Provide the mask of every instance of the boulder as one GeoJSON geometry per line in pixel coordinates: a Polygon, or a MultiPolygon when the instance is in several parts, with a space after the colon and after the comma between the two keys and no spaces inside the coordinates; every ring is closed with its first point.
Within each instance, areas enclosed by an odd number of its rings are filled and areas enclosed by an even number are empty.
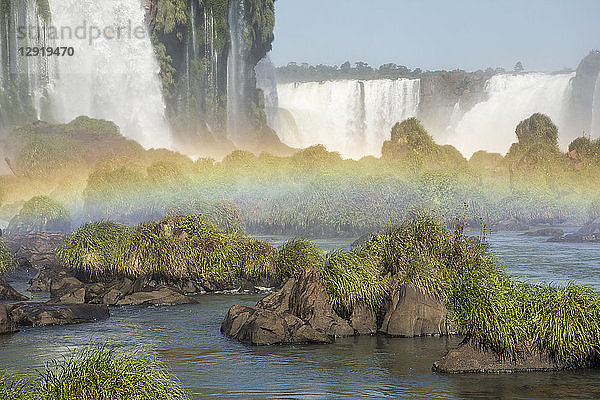
{"type": "Polygon", "coordinates": [[[554,371],[566,369],[569,366],[559,364],[537,351],[533,352],[522,353],[515,357],[503,357],[495,352],[469,342],[464,342],[456,349],[450,350],[447,355],[433,364],[432,371],[443,373],[492,373],[515,372],[540,371],[554,371]]]}
{"type": "Polygon", "coordinates": [[[32,266],[39,269],[49,265],[58,265],[59,263],[56,254],[59,247],[69,235],[62,233],[37,232],[24,235],[8,235],[3,237],[7,245],[15,255],[15,257],[20,264],[26,261],[32,266]]]}
{"type": "Polygon", "coordinates": [[[73,276],[66,276],[59,279],[52,280],[50,290],[51,299],[58,302],[74,304],[82,304],[86,302],[86,285],[73,276]]]}
{"type": "Polygon", "coordinates": [[[57,281],[71,276],[67,271],[61,268],[54,266],[43,268],[30,280],[30,286],[29,290],[32,292],[51,292],[52,282],[57,281]]]}
{"type": "Polygon", "coordinates": [[[18,331],[15,325],[9,315],[7,307],[4,305],[0,305],[0,335],[4,334],[13,333],[18,331]]]}
{"type": "Polygon", "coordinates": [[[0,281],[0,301],[25,301],[29,298],[25,296],[16,291],[12,286],[5,282],[0,281]]]}
{"type": "MultiPolygon", "coordinates": [[[[236,305],[231,307],[221,327],[221,332],[242,342],[255,345],[265,345],[291,343],[330,343],[333,337],[340,336],[351,336],[355,334],[355,329],[345,320],[336,313],[330,304],[328,296],[321,282],[317,271],[309,269],[301,273],[298,278],[290,278],[280,290],[269,295],[257,303],[256,307],[236,305]]],[[[367,313],[359,317],[357,312],[356,322],[361,331],[370,333],[373,328],[369,319],[371,315],[367,313]]]]}
{"type": "Polygon", "coordinates": [[[297,317],[289,313],[284,313],[267,309],[240,305],[234,305],[229,311],[221,327],[221,332],[243,343],[254,345],[268,345],[298,343],[329,343],[332,341],[329,336],[312,328],[309,324],[297,317]]]}
{"type": "Polygon", "coordinates": [[[171,288],[162,286],[153,291],[145,292],[136,292],[126,296],[122,299],[117,301],[116,306],[142,306],[175,305],[188,304],[197,302],[194,298],[186,296],[179,292],[178,292],[171,288]]]}
{"type": "Polygon", "coordinates": [[[435,335],[445,335],[454,333],[448,324],[447,311],[445,307],[437,297],[423,292],[413,285],[402,285],[395,290],[392,294],[391,299],[387,300],[384,305],[385,313],[380,331],[391,336],[409,337],[435,335]]]}
{"type": "Polygon", "coordinates": [[[300,276],[292,288],[289,299],[289,312],[310,324],[310,326],[316,330],[332,336],[354,336],[354,330],[347,321],[340,317],[334,310],[330,303],[329,297],[320,279],[319,274],[315,269],[306,269],[300,276]]]}
{"type": "Polygon", "coordinates": [[[42,326],[69,325],[103,320],[109,318],[109,311],[107,306],[103,305],[77,304],[45,303],[20,303],[9,307],[10,318],[16,325],[37,327],[42,326]]]}
{"type": "Polygon", "coordinates": [[[362,303],[358,303],[353,309],[350,319],[350,323],[355,332],[359,335],[373,335],[377,333],[377,317],[375,312],[368,306],[362,303]]]}

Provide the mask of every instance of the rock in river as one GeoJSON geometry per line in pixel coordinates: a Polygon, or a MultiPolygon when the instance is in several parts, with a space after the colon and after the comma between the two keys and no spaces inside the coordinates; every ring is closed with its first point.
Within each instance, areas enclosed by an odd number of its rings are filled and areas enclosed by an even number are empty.
{"type": "Polygon", "coordinates": [[[494,352],[471,343],[462,343],[457,349],[451,350],[440,360],[433,364],[433,371],[444,373],[494,373],[517,372],[540,371],[554,371],[566,369],[566,365],[558,364],[546,356],[538,352],[534,352],[521,354],[516,357],[503,357],[494,352]]]}
{"type": "Polygon", "coordinates": [[[9,311],[10,317],[15,324],[22,326],[30,326],[37,327],[42,326],[65,325],[69,325],[103,320],[109,318],[109,311],[107,306],[103,305],[77,304],[43,303],[19,303],[9,307],[9,311]]]}

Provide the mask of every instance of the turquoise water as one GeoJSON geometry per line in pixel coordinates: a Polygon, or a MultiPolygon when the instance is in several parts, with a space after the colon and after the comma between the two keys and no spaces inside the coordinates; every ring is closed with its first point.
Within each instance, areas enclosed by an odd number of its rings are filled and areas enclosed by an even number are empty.
{"type": "MultiPolygon", "coordinates": [[[[600,371],[592,370],[552,373],[523,373],[503,375],[440,375],[431,372],[431,364],[459,342],[459,338],[388,338],[379,336],[343,339],[331,345],[279,346],[256,348],[246,346],[230,340],[219,333],[220,324],[229,307],[235,303],[254,304],[262,295],[207,295],[200,298],[200,304],[173,307],[129,308],[114,308],[110,319],[95,324],[41,329],[26,329],[14,335],[0,337],[0,367],[29,372],[41,368],[46,360],[59,358],[80,347],[92,343],[109,343],[127,347],[139,346],[156,354],[170,366],[196,399],[347,399],[370,398],[431,399],[510,398],[529,399],[564,398],[600,398],[600,371]]],[[[511,273],[531,282],[551,281],[560,283],[571,281],[588,284],[600,291],[600,245],[545,243],[546,238],[532,238],[513,233],[494,233],[489,238],[493,252],[504,262],[511,273]]],[[[325,250],[346,248],[352,240],[319,240],[319,245],[325,250]]],[[[275,244],[286,238],[269,237],[275,244]]]]}

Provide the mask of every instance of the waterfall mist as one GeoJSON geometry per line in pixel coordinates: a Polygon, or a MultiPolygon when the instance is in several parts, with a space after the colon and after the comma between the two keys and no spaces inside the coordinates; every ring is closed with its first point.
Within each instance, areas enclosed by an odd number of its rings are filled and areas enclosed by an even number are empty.
{"type": "Polygon", "coordinates": [[[562,147],[566,147],[575,136],[571,136],[565,122],[567,117],[571,87],[570,82],[575,74],[558,74],[554,75],[538,73],[514,75],[496,75],[489,80],[486,85],[487,100],[477,104],[470,110],[466,112],[455,127],[450,129],[450,135],[446,143],[453,145],[466,156],[470,157],[476,150],[484,150],[492,152],[507,153],[512,143],[517,141],[515,128],[518,123],[535,113],[543,113],[549,116],[558,127],[560,132],[560,142],[562,147]]]}
{"type": "Polygon", "coordinates": [[[305,147],[317,144],[323,144],[331,151],[339,151],[344,157],[360,158],[366,155],[380,156],[382,143],[389,138],[389,132],[394,124],[417,114],[419,102],[420,81],[407,79],[387,80],[353,80],[279,84],[277,90],[279,111],[276,116],[270,113],[269,119],[282,141],[291,147],[305,147]]]}
{"type": "MultiPolygon", "coordinates": [[[[119,39],[108,39],[102,35],[91,44],[88,40],[64,37],[55,40],[49,45],[72,47],[76,50],[74,57],[55,57],[50,66],[49,83],[47,88],[50,118],[60,122],[67,122],[81,115],[114,121],[121,129],[122,134],[137,141],[146,148],[171,147],[170,129],[165,117],[165,107],[159,76],[159,66],[148,34],[142,39],[124,35],[119,39]]],[[[109,27],[126,27],[131,26],[135,29],[144,29],[144,11],[140,2],[121,0],[105,0],[100,3],[88,0],[49,0],[53,27],[69,27],[73,30],[83,24],[100,28],[109,27]]]]}
{"type": "Polygon", "coordinates": [[[228,56],[227,79],[227,127],[228,137],[235,142],[238,141],[242,129],[247,122],[243,115],[243,102],[246,97],[244,90],[245,86],[243,81],[244,77],[245,66],[244,47],[245,43],[244,36],[244,0],[234,0],[231,4],[228,16],[228,20],[231,39],[231,48],[228,56]]]}

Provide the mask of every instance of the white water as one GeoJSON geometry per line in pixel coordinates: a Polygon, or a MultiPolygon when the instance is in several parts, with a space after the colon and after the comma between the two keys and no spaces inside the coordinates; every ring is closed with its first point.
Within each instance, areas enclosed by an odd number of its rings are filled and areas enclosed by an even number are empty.
{"type": "MultiPolygon", "coordinates": [[[[147,148],[171,147],[171,131],[165,117],[165,106],[159,78],[159,68],[148,33],[141,39],[127,34],[124,28],[121,39],[107,39],[103,37],[90,44],[88,40],[63,38],[55,41],[54,46],[71,46],[75,48],[75,57],[55,57],[54,74],[48,90],[54,119],[60,122],[67,122],[81,115],[114,121],[124,135],[137,141],[147,148]]],[[[141,2],[137,0],[49,0],[53,26],[77,28],[83,25],[100,27],[129,27],[144,29],[144,12],[141,2]]]]}
{"type": "Polygon", "coordinates": [[[558,127],[561,146],[565,148],[574,137],[569,132],[566,125],[567,110],[571,87],[570,81],[574,74],[564,74],[552,75],[539,73],[518,75],[498,75],[491,78],[488,82],[486,88],[488,99],[476,105],[464,115],[447,141],[469,158],[476,150],[486,150],[492,152],[507,153],[512,143],[517,141],[515,129],[519,122],[538,112],[548,115],[558,127]]]}
{"type": "Polygon", "coordinates": [[[234,0],[231,5],[228,16],[228,21],[231,39],[231,48],[228,57],[227,84],[227,125],[228,137],[235,142],[243,135],[242,130],[245,124],[245,119],[243,115],[243,103],[245,99],[243,76],[245,71],[244,50],[244,0],[234,0]]]}
{"type": "Polygon", "coordinates": [[[344,157],[358,158],[368,155],[380,156],[383,141],[389,139],[391,129],[394,124],[417,114],[419,103],[420,80],[399,79],[397,80],[377,80],[363,81],[353,80],[281,84],[277,86],[279,113],[279,122],[273,126],[284,143],[293,147],[306,147],[317,144],[323,144],[331,151],[339,151],[344,157]]]}
{"type": "Polygon", "coordinates": [[[592,138],[600,138],[600,72],[596,81],[593,100],[592,113],[592,138]]]}

